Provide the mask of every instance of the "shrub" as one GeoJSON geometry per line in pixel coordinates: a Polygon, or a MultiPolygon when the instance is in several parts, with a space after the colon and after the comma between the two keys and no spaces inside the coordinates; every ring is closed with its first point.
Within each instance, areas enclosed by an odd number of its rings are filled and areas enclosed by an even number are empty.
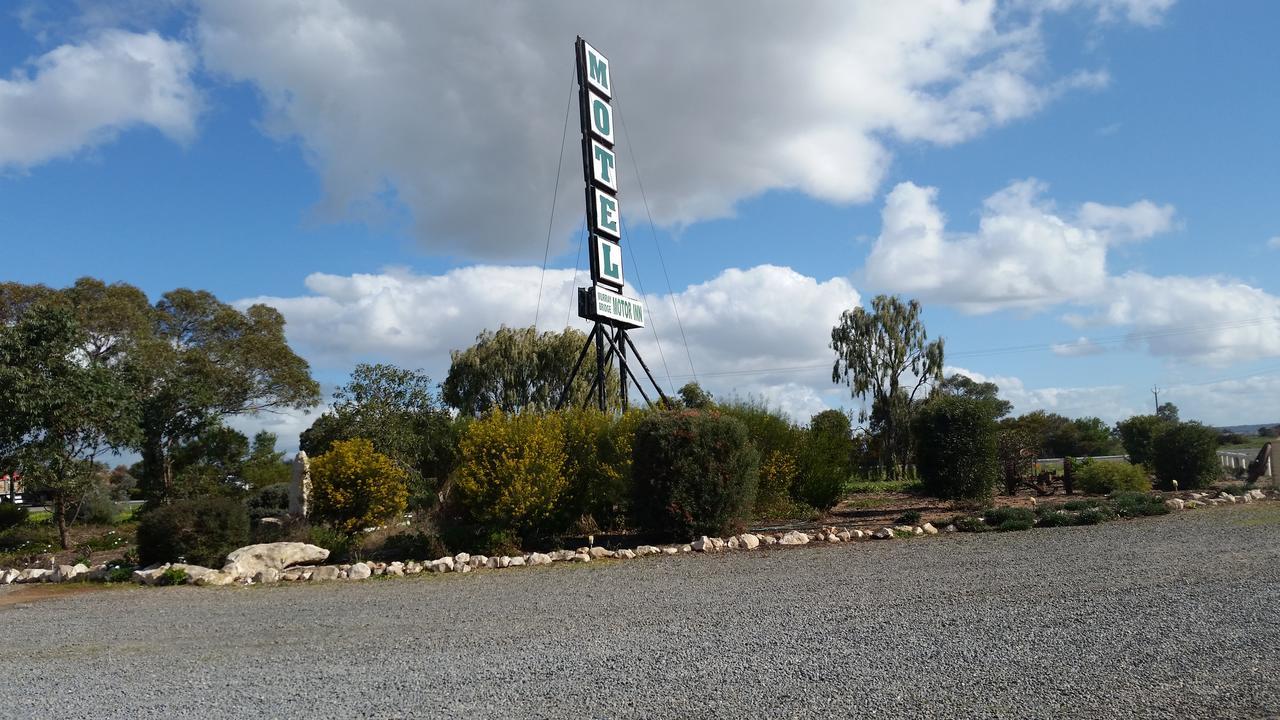
{"type": "Polygon", "coordinates": [[[1201,487],[1218,478],[1222,473],[1217,454],[1217,431],[1196,422],[1181,422],[1164,425],[1155,435],[1152,445],[1154,454],[1152,466],[1162,488],[1171,489],[1173,480],[1177,480],[1181,489],[1193,489],[1201,487]]]}
{"type": "Polygon", "coordinates": [[[1116,428],[1125,452],[1128,456],[1130,462],[1150,467],[1154,456],[1154,438],[1163,428],[1173,423],[1156,415],[1138,415],[1117,423],[1116,428]]]}
{"type": "Polygon", "coordinates": [[[1076,524],[1076,517],[1072,514],[1061,510],[1051,509],[1047,509],[1039,514],[1037,524],[1041,527],[1063,527],[1076,524]]]}
{"type": "Polygon", "coordinates": [[[156,586],[172,586],[185,584],[189,577],[185,569],[181,568],[170,567],[164,570],[156,580],[156,586]]]}
{"type": "Polygon", "coordinates": [[[29,512],[27,507],[10,503],[0,503],[0,532],[8,531],[9,529],[18,527],[28,522],[29,518],[29,512]]]}
{"type": "Polygon", "coordinates": [[[1111,514],[1102,508],[1090,508],[1079,512],[1076,516],[1076,525],[1094,525],[1105,521],[1111,519],[1111,514]]]}
{"type": "Polygon", "coordinates": [[[168,562],[184,562],[213,567],[221,567],[225,556],[232,551],[249,543],[249,523],[248,514],[243,504],[231,498],[210,497],[175,501],[148,511],[142,515],[137,531],[139,562],[144,565],[168,562]]]}
{"type": "Polygon", "coordinates": [[[115,524],[120,508],[112,497],[111,488],[107,483],[95,482],[81,500],[76,513],[77,519],[87,524],[108,525],[115,524]]]}
{"type": "Polygon", "coordinates": [[[992,508],[984,511],[983,515],[985,522],[1000,531],[1007,531],[1026,530],[1032,528],[1035,523],[1035,512],[1027,508],[1005,507],[1001,508],[992,508]]]}
{"type": "Polygon", "coordinates": [[[404,512],[408,496],[406,471],[389,457],[375,451],[371,441],[361,438],[332,442],[330,450],[311,461],[312,493],[312,516],[349,535],[398,517],[404,512]]]}
{"type": "Polygon", "coordinates": [[[830,509],[840,500],[844,487],[850,476],[853,444],[849,417],[838,410],[828,410],[819,413],[811,419],[809,427],[801,434],[800,465],[799,475],[793,483],[793,496],[801,502],[822,510],[830,509]]]}
{"type": "Polygon", "coordinates": [[[916,510],[910,510],[905,512],[895,520],[896,523],[902,525],[919,525],[922,518],[921,513],[916,510]]]}
{"type": "Polygon", "coordinates": [[[452,490],[464,520],[480,538],[494,532],[510,531],[523,540],[535,540],[562,531],[565,517],[560,508],[562,497],[569,485],[565,472],[567,457],[564,440],[564,421],[559,415],[538,415],[530,413],[512,415],[496,412],[469,425],[462,439],[459,463],[452,490]]]}
{"type": "Polygon", "coordinates": [[[996,448],[996,425],[985,404],[972,398],[957,396],[941,396],[930,400],[917,413],[913,425],[916,442],[916,464],[926,492],[937,497],[955,499],[982,499],[990,496],[998,476],[996,448]]]}
{"type": "Polygon", "coordinates": [[[991,529],[981,518],[972,516],[960,516],[953,519],[952,523],[961,532],[985,532],[991,529]]]}
{"type": "Polygon", "coordinates": [[[1118,491],[1133,491],[1143,492],[1151,490],[1151,484],[1144,467],[1123,462],[1109,462],[1087,461],[1073,467],[1075,483],[1083,492],[1091,494],[1107,494],[1118,491]]]}
{"type": "Polygon", "coordinates": [[[1170,512],[1169,508],[1164,505],[1164,499],[1158,495],[1153,495],[1141,492],[1119,492],[1109,497],[1109,505],[1111,510],[1121,517],[1136,517],[1162,515],[1170,512]]]}
{"type": "Polygon", "coordinates": [[[447,549],[435,532],[419,529],[394,534],[386,538],[376,550],[371,554],[375,557],[391,561],[416,560],[429,560],[439,558],[448,554],[447,549]]]}
{"type": "Polygon", "coordinates": [[[262,487],[252,492],[246,500],[246,504],[251,520],[257,521],[267,517],[276,517],[288,515],[290,483],[278,483],[262,487]]]}
{"type": "Polygon", "coordinates": [[[637,427],[634,444],[635,512],[638,523],[642,528],[677,537],[705,534],[724,534],[747,519],[752,511],[758,475],[759,453],[748,441],[746,429],[740,420],[713,412],[685,411],[654,413],[644,418],[637,427]]]}
{"type": "Polygon", "coordinates": [[[134,568],[131,566],[119,566],[110,569],[107,573],[105,582],[114,583],[130,582],[132,579],[132,575],[134,568]]]}
{"type": "Polygon", "coordinates": [[[632,441],[635,426],[643,415],[642,411],[632,411],[619,418],[594,410],[564,412],[562,419],[563,442],[566,460],[564,474],[568,484],[561,496],[558,526],[566,529],[584,517],[601,529],[614,530],[625,527],[629,513],[631,497],[631,471],[632,441]]]}
{"type": "Polygon", "coordinates": [[[792,498],[801,499],[803,494],[796,486],[801,474],[801,450],[803,433],[785,415],[757,401],[739,401],[719,407],[721,414],[734,418],[741,422],[760,459],[755,504],[755,508],[761,513],[777,515],[790,513],[792,498]]]}

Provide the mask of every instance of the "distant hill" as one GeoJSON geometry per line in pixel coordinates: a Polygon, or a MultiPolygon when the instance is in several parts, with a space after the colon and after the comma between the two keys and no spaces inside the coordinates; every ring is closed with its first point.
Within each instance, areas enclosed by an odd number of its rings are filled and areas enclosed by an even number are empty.
{"type": "Polygon", "coordinates": [[[1260,427],[1272,427],[1280,424],[1279,421],[1274,423],[1250,424],[1243,425],[1223,426],[1217,426],[1219,430],[1238,433],[1243,435],[1256,436],[1257,432],[1260,427]]]}

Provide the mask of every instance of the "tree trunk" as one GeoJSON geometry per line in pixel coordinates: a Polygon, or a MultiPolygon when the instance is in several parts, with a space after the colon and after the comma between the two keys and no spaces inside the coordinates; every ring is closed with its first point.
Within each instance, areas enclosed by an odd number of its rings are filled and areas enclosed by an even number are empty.
{"type": "Polygon", "coordinates": [[[59,492],[54,495],[54,500],[53,509],[54,519],[58,529],[60,545],[63,550],[68,550],[66,514],[65,498],[63,492],[59,492]]]}

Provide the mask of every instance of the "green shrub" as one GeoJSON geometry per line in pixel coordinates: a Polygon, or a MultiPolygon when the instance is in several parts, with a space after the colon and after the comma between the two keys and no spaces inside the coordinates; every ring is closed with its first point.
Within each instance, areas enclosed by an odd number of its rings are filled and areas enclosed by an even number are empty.
{"type": "Polygon", "coordinates": [[[1151,483],[1144,468],[1124,462],[1112,462],[1086,461],[1073,467],[1075,483],[1080,490],[1089,494],[1107,494],[1119,491],[1133,491],[1143,492],[1151,490],[1151,483]]]}
{"type": "Polygon", "coordinates": [[[211,497],[176,501],[151,509],[142,515],[137,531],[137,540],[140,564],[146,565],[168,562],[182,562],[220,568],[226,555],[233,550],[248,544],[250,534],[248,514],[243,504],[233,498],[211,497]]]}
{"type": "Polygon", "coordinates": [[[722,415],[734,418],[742,423],[749,441],[757,450],[759,458],[758,479],[754,506],[758,514],[775,516],[792,513],[792,499],[802,499],[806,492],[798,486],[802,474],[801,455],[803,432],[779,411],[771,409],[757,401],[739,401],[720,406],[719,410],[722,415]]]}
{"type": "Polygon", "coordinates": [[[1113,494],[1108,500],[1109,507],[1120,517],[1138,517],[1168,514],[1171,510],[1164,505],[1164,500],[1161,496],[1138,492],[1127,491],[1113,494]]]}
{"type": "Polygon", "coordinates": [[[982,499],[990,496],[998,477],[996,445],[996,425],[984,403],[972,398],[957,396],[939,396],[925,403],[917,413],[913,425],[916,444],[916,465],[927,493],[941,498],[958,499],[982,499]]]}
{"type": "Polygon", "coordinates": [[[560,504],[570,483],[564,472],[568,461],[564,439],[564,420],[560,415],[524,413],[512,415],[496,412],[468,425],[462,438],[451,500],[456,501],[460,520],[478,537],[507,530],[525,541],[534,541],[563,531],[566,516],[560,504]]]}
{"type": "Polygon", "coordinates": [[[635,513],[638,524],[645,529],[680,538],[703,534],[721,535],[748,519],[753,509],[759,463],[759,452],[749,443],[746,430],[741,421],[715,412],[685,411],[654,413],[644,418],[637,427],[634,445],[635,513]]]}
{"type": "Polygon", "coordinates": [[[0,503],[0,532],[4,532],[23,525],[29,521],[29,512],[27,507],[10,503],[0,503]]]}
{"type": "Polygon", "coordinates": [[[396,519],[404,513],[408,497],[407,472],[391,458],[375,451],[371,441],[361,438],[332,442],[329,451],[311,461],[312,503],[310,515],[349,535],[353,535],[363,529],[396,519]]]}
{"type": "Polygon", "coordinates": [[[902,525],[910,525],[914,526],[919,525],[923,515],[918,510],[910,510],[905,512],[895,520],[895,523],[902,525]]]}
{"type": "Polygon", "coordinates": [[[1094,525],[1112,519],[1112,515],[1106,510],[1102,508],[1090,508],[1079,512],[1076,516],[1076,525],[1094,525]]]}
{"type": "Polygon", "coordinates": [[[287,515],[289,506],[289,499],[290,483],[278,483],[261,487],[251,493],[246,500],[246,504],[251,520],[257,521],[267,517],[277,517],[287,515]]]}
{"type": "Polygon", "coordinates": [[[953,519],[951,524],[955,525],[958,531],[963,532],[984,532],[988,531],[992,528],[984,522],[982,518],[971,516],[960,516],[953,519]]]}
{"type": "Polygon", "coordinates": [[[1098,505],[1097,501],[1078,499],[1065,502],[1061,507],[1064,510],[1075,512],[1079,512],[1091,509],[1098,505]]]}
{"type": "Polygon", "coordinates": [[[1167,423],[1158,430],[1152,443],[1154,455],[1152,459],[1152,466],[1163,489],[1171,489],[1173,480],[1177,480],[1181,489],[1193,489],[1202,487],[1217,479],[1222,473],[1217,454],[1217,431],[1196,422],[1167,423]]]}
{"type": "Polygon", "coordinates": [[[185,569],[173,567],[171,567],[164,570],[156,580],[156,586],[173,586],[185,584],[188,580],[189,576],[185,569]]]}
{"type": "Polygon", "coordinates": [[[105,483],[94,483],[81,500],[75,515],[78,520],[86,524],[107,525],[115,524],[120,508],[113,499],[110,486],[105,483]]]}
{"type": "Polygon", "coordinates": [[[851,464],[853,444],[849,417],[838,410],[828,410],[819,413],[812,418],[808,428],[801,433],[801,444],[799,454],[799,473],[792,486],[792,496],[797,500],[821,510],[829,509],[839,502],[851,473],[851,464]]]}
{"type": "Polygon", "coordinates": [[[114,583],[130,582],[132,579],[132,574],[134,570],[133,566],[119,566],[110,569],[107,573],[105,582],[114,583]]]}
{"type": "Polygon", "coordinates": [[[566,463],[563,471],[568,484],[561,496],[558,529],[569,528],[585,519],[587,524],[606,530],[618,530],[625,527],[630,512],[632,442],[635,427],[644,413],[640,411],[631,411],[620,417],[593,410],[564,412],[562,430],[566,463]]]}
{"type": "Polygon", "coordinates": [[[436,533],[419,529],[395,534],[388,536],[372,554],[378,558],[391,561],[418,560],[432,560],[447,555],[447,550],[436,533]]]}
{"type": "Polygon", "coordinates": [[[359,545],[356,536],[322,525],[310,525],[299,528],[299,540],[330,550],[328,562],[357,561],[359,545]]]}
{"type": "Polygon", "coordinates": [[[1060,510],[1049,509],[1039,513],[1038,512],[1037,525],[1041,527],[1063,527],[1076,524],[1076,517],[1071,513],[1060,510]]]}
{"type": "Polygon", "coordinates": [[[1154,438],[1165,427],[1172,424],[1169,420],[1153,415],[1138,415],[1117,423],[1116,427],[1123,447],[1130,461],[1135,464],[1151,467],[1155,454],[1154,447],[1154,438]]]}
{"type": "Polygon", "coordinates": [[[991,508],[983,512],[983,516],[986,523],[1001,531],[1024,530],[1032,528],[1035,523],[1035,512],[1029,508],[1009,507],[991,508]]]}

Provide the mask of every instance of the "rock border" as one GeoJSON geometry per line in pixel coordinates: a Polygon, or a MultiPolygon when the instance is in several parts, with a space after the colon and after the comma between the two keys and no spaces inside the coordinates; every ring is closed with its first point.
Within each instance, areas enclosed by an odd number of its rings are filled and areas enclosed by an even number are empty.
{"type": "MultiPolygon", "coordinates": [[[[629,560],[653,556],[752,550],[772,546],[800,546],[815,543],[844,543],[957,533],[957,527],[949,524],[940,530],[928,522],[918,525],[885,526],[871,531],[826,525],[810,533],[798,530],[763,533],[743,533],[726,538],[702,536],[690,542],[660,545],[641,545],[631,549],[612,550],[597,546],[499,556],[473,555],[465,552],[428,561],[361,562],[335,565],[293,564],[287,558],[327,559],[328,550],[300,543],[273,543],[243,547],[229,555],[230,562],[221,570],[181,563],[166,563],[132,571],[130,581],[147,586],[163,585],[166,578],[182,577],[185,584],[201,586],[262,585],[284,582],[313,582],[407,576],[423,574],[461,573],[553,564],[559,562],[584,563],[606,559],[629,560]],[[257,561],[251,565],[242,558],[253,556],[257,561]]],[[[76,581],[107,582],[118,569],[102,565],[89,566],[80,563],[49,568],[0,569],[0,585],[76,581]]],[[[1173,512],[1271,499],[1260,489],[1252,489],[1238,496],[1223,491],[1214,496],[1198,492],[1186,493],[1187,498],[1168,497],[1164,502],[1173,512]]]]}

